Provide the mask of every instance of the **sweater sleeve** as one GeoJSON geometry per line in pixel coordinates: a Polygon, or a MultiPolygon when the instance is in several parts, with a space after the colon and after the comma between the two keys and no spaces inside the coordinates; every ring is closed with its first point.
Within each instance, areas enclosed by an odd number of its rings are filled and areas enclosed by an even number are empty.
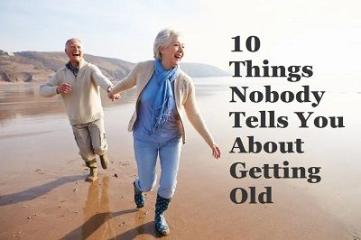
{"type": "Polygon", "coordinates": [[[40,85],[39,94],[44,97],[51,97],[57,94],[56,90],[58,85],[58,78],[57,80],[58,73],[55,74],[55,75],[51,77],[49,81],[45,84],[40,85]]]}
{"type": "Polygon", "coordinates": [[[115,94],[129,89],[135,86],[136,84],[136,76],[139,66],[139,64],[137,64],[133,69],[126,77],[121,80],[113,87],[112,92],[113,93],[115,94]]]}
{"type": "Polygon", "coordinates": [[[106,91],[109,87],[113,87],[113,85],[111,81],[105,76],[104,75],[97,66],[93,65],[92,66],[93,68],[92,77],[96,84],[106,91]]]}
{"type": "Polygon", "coordinates": [[[199,111],[196,100],[195,91],[194,85],[192,81],[189,82],[188,91],[188,95],[184,104],[184,107],[188,118],[192,125],[202,137],[210,147],[212,147],[214,143],[214,141],[199,111]]]}

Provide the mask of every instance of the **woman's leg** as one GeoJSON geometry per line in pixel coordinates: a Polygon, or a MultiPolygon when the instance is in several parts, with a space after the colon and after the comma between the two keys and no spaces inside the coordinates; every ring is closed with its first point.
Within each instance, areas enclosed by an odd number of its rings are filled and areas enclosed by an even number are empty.
{"type": "Polygon", "coordinates": [[[156,172],[155,167],[158,154],[158,148],[157,144],[150,142],[145,141],[134,138],[134,149],[138,172],[138,176],[135,182],[135,187],[141,191],[144,192],[150,191],[154,187],[156,180],[156,172]]]}
{"type": "Polygon", "coordinates": [[[161,171],[160,184],[159,188],[158,193],[161,197],[169,199],[173,197],[175,190],[177,182],[177,173],[178,173],[180,157],[182,145],[181,138],[175,138],[160,147],[159,151],[161,167],[161,171]]]}
{"type": "Polygon", "coordinates": [[[181,149],[181,138],[177,138],[172,140],[161,146],[159,150],[161,166],[161,173],[160,186],[158,192],[155,208],[155,227],[156,231],[161,235],[165,235],[169,234],[170,230],[165,217],[164,213],[168,208],[170,201],[174,194],[176,186],[177,180],[177,175],[179,166],[179,162],[181,149]]]}

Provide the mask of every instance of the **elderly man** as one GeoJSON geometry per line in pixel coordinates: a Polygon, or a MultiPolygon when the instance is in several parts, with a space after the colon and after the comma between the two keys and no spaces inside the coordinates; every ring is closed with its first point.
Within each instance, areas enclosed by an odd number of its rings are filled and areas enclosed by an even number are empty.
{"type": "MultiPolygon", "coordinates": [[[[59,94],[62,96],[67,114],[72,127],[76,142],[79,148],[80,154],[86,165],[90,169],[90,173],[85,180],[92,182],[97,179],[97,168],[96,155],[100,155],[99,156],[103,170],[108,167],[109,161],[106,154],[107,148],[103,118],[103,110],[99,91],[99,87],[110,93],[113,86],[110,80],[103,75],[98,67],[84,60],[83,55],[82,42],[78,39],[73,38],[66,41],[65,48],[65,52],[69,59],[65,66],[58,70],[54,76],[45,84],[40,87],[40,96],[49,97],[59,94]]],[[[112,100],[120,97],[114,95],[112,100]]]]}

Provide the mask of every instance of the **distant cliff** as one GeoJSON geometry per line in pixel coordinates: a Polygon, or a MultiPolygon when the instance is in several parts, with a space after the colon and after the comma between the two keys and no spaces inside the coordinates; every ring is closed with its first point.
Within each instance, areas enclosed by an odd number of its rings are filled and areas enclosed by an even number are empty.
{"type": "MultiPolygon", "coordinates": [[[[50,76],[54,74],[54,72],[66,63],[67,59],[66,53],[56,52],[43,52],[27,51],[11,53],[0,50],[0,82],[42,82],[47,81],[50,76]]],[[[99,67],[105,75],[111,79],[116,81],[121,79],[129,73],[135,64],[133,63],[113,58],[108,58],[90,55],[86,54],[84,57],[87,61],[93,63],[99,67]]],[[[214,66],[197,63],[185,63],[180,65],[184,71],[192,77],[204,77],[227,76],[226,72],[214,66]]]]}

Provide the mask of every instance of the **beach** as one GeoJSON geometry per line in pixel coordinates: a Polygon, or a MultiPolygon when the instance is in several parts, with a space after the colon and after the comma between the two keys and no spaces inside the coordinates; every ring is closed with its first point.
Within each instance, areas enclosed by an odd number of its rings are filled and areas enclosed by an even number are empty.
{"type": "MultiPolygon", "coordinates": [[[[161,239],[176,239],[281,240],[285,239],[320,240],[361,240],[361,212],[358,207],[361,196],[361,171],[359,137],[361,126],[361,112],[354,107],[361,99],[361,94],[353,91],[344,92],[328,91],[322,103],[316,108],[296,103],[259,104],[255,103],[230,103],[229,84],[208,84],[197,79],[196,85],[198,102],[208,127],[221,148],[222,155],[219,160],[213,159],[209,147],[186,121],[186,143],[183,148],[176,192],[166,216],[171,229],[171,234],[161,239]],[[232,128],[232,120],[229,116],[229,111],[245,111],[250,114],[272,109],[293,119],[292,111],[313,111],[320,115],[343,115],[346,128],[298,128],[295,123],[286,128],[232,128]],[[230,175],[230,165],[235,162],[244,162],[249,166],[260,166],[264,164],[281,163],[286,160],[293,166],[321,167],[321,182],[311,184],[304,179],[254,179],[250,178],[236,179],[230,175]],[[275,141],[304,139],[304,154],[260,153],[229,153],[236,136],[252,136],[261,141],[275,141]],[[261,191],[266,186],[272,186],[272,204],[233,203],[230,199],[232,189],[240,187],[247,189],[250,185],[261,191]]],[[[134,160],[132,134],[127,131],[128,123],[134,108],[134,97],[132,92],[125,94],[118,104],[103,98],[105,124],[111,162],[108,170],[100,170],[99,179],[92,184],[84,181],[88,171],[79,155],[69,123],[60,99],[39,97],[36,85],[17,85],[1,84],[0,97],[0,239],[157,239],[153,225],[156,190],[146,193],[145,208],[139,210],[134,207],[132,183],[136,175],[136,166],[134,160]]]]}

